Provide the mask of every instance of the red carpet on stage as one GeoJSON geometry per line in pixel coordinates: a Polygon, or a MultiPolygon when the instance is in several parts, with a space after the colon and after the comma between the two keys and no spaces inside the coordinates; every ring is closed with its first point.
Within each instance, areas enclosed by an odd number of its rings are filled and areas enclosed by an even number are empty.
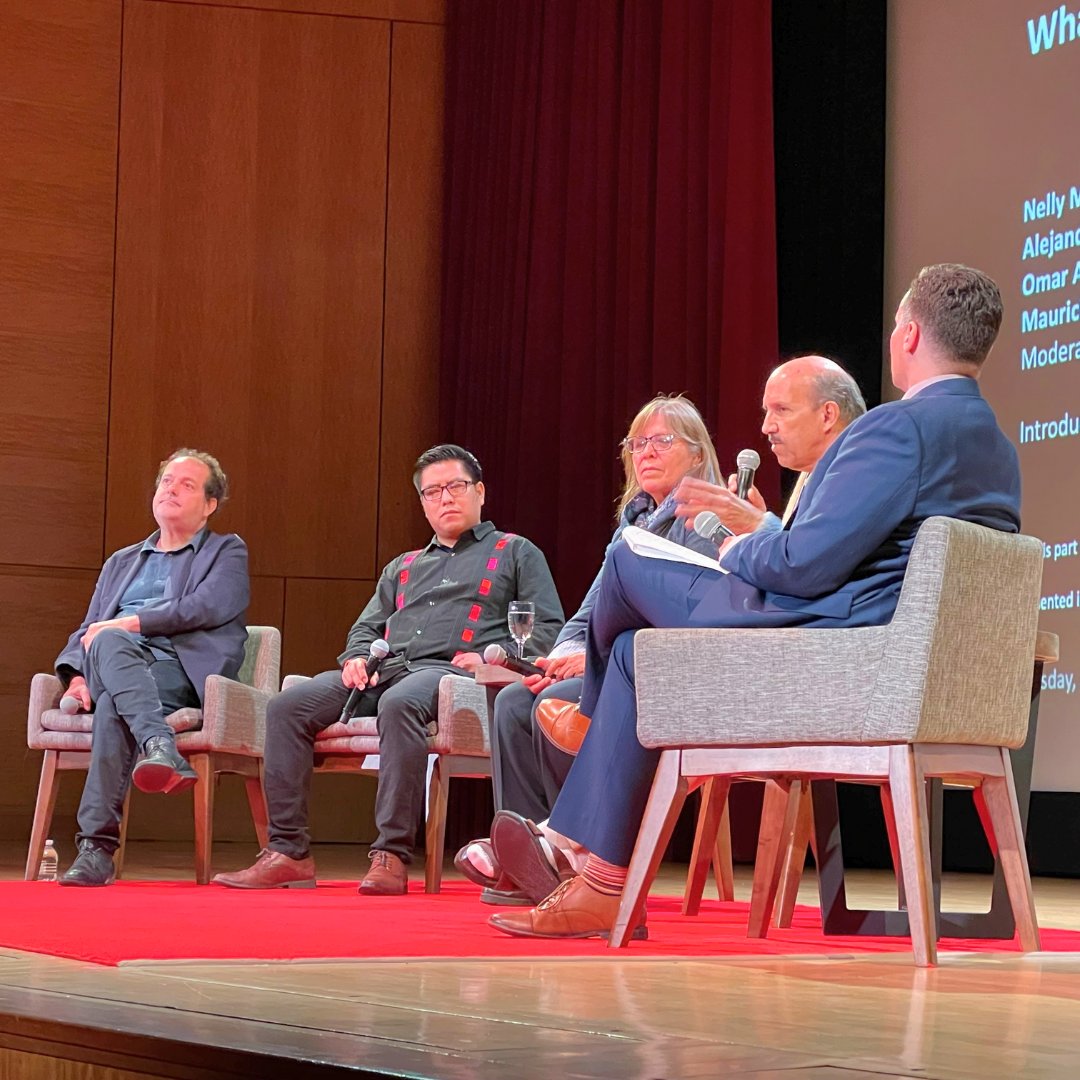
{"type": "MultiPolygon", "coordinates": [[[[748,904],[705,901],[699,917],[682,917],[677,898],[657,897],[649,900],[650,939],[615,954],[601,940],[555,941],[510,938],[489,927],[486,919],[496,909],[479,903],[479,888],[464,882],[447,883],[441,894],[428,896],[418,882],[407,897],[377,898],[359,896],[354,883],[326,883],[313,890],[242,891],[177,882],[123,882],[101,889],[64,888],[48,882],[0,882],[0,946],[110,965],[137,960],[289,960],[300,959],[604,957],[699,957],[856,954],[911,951],[908,939],[822,936],[817,908],[798,907],[791,929],[772,931],[765,941],[745,937],[748,904]]],[[[1042,930],[1043,950],[1080,952],[1080,931],[1042,930]]],[[[1016,942],[951,940],[940,943],[941,950],[1016,952],[1016,942]]]]}

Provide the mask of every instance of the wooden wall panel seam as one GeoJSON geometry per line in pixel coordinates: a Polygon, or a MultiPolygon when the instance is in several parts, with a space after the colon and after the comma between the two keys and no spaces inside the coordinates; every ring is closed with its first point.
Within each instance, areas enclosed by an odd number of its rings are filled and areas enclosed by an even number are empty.
{"type": "Polygon", "coordinates": [[[385,166],[386,183],[384,189],[383,254],[383,278],[381,334],[379,367],[380,405],[380,433],[375,469],[376,502],[375,507],[375,548],[372,554],[372,574],[377,577],[379,570],[379,539],[382,503],[382,448],[381,427],[382,399],[386,376],[386,340],[387,295],[389,272],[389,228],[394,75],[394,27],[391,23],[390,31],[387,70],[388,90],[386,104],[385,166]]]}
{"type": "Polygon", "coordinates": [[[184,6],[230,8],[274,13],[351,19],[364,21],[433,26],[442,26],[446,24],[445,6],[431,2],[430,6],[441,7],[440,15],[427,18],[403,16],[394,14],[367,14],[336,9],[275,6],[253,0],[140,0],[144,2],[186,5],[184,6]]]}
{"type": "Polygon", "coordinates": [[[116,148],[114,182],[113,242],[112,259],[112,297],[109,340],[107,385],[109,389],[105,419],[104,491],[106,502],[101,515],[101,559],[102,565],[109,553],[106,549],[107,504],[110,456],[108,452],[112,434],[112,391],[114,346],[116,326],[117,294],[117,239],[120,199],[120,128],[122,108],[124,52],[124,9],[126,0],[120,0],[120,49],[117,73],[116,104],[116,148]]]}

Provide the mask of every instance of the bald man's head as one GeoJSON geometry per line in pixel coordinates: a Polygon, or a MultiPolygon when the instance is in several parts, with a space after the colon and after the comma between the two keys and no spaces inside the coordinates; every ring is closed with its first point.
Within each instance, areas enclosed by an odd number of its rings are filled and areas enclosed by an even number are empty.
{"type": "Polygon", "coordinates": [[[778,461],[783,467],[797,471],[810,471],[843,429],[867,409],[855,380],[835,361],[820,355],[807,355],[794,358],[776,368],[767,381],[763,398],[764,420],[762,428],[778,461]]]}

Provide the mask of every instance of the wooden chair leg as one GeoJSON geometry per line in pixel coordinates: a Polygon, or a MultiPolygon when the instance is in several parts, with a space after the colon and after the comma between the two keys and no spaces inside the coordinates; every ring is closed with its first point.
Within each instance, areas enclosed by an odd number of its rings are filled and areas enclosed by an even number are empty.
{"type": "Polygon", "coordinates": [[[54,750],[45,750],[43,758],[24,875],[25,880],[34,880],[37,876],[54,811],[58,788],[58,768],[59,752],[54,750]]]}
{"type": "MultiPolygon", "coordinates": [[[[687,779],[681,775],[682,754],[680,750],[665,750],[661,756],[631,860],[616,920],[609,937],[609,948],[622,948],[627,945],[643,911],[648,892],[689,790],[687,779]]],[[[725,778],[718,778],[720,783],[731,783],[725,778]]],[[[724,789],[721,796],[726,800],[727,793],[724,789]]]]}
{"type": "Polygon", "coordinates": [[[120,829],[119,844],[114,856],[115,875],[116,879],[121,879],[125,857],[131,795],[131,786],[129,782],[123,805],[120,829]]]}
{"type": "Polygon", "coordinates": [[[981,785],[973,788],[972,792],[974,803],[980,822],[994,858],[999,858],[996,834],[991,816],[985,800],[985,795],[981,785]]]}
{"type": "MultiPolygon", "coordinates": [[[[683,898],[682,914],[692,916],[698,914],[711,859],[713,863],[719,890],[723,900],[722,862],[717,860],[717,850],[723,842],[721,838],[722,825],[726,825],[727,795],[730,784],[726,786],[718,784],[715,778],[709,778],[703,785],[693,847],[683,898]]],[[[726,837],[728,867],[730,872],[730,831],[726,837]]]]}
{"type": "Polygon", "coordinates": [[[212,757],[207,753],[198,753],[190,755],[189,762],[198,777],[194,789],[195,863],[195,875],[197,884],[204,885],[209,882],[211,874],[215,790],[217,777],[214,771],[212,757]]]}
{"type": "Polygon", "coordinates": [[[886,828],[892,863],[896,880],[898,908],[902,910],[906,905],[906,899],[900,861],[899,848],[896,827],[896,817],[891,792],[887,783],[880,786],[880,797],[886,828]]]}
{"type": "Polygon", "coordinates": [[[992,843],[995,847],[1004,873],[1007,889],[1023,952],[1037,951],[1040,947],[1040,937],[1033,897],[1023,829],[1020,821],[1016,794],[1008,750],[1002,749],[1004,775],[1000,777],[988,777],[983,780],[981,795],[993,832],[992,843]]]}
{"type": "Polygon", "coordinates": [[[450,775],[449,767],[440,754],[436,759],[432,768],[429,789],[428,811],[425,835],[426,852],[425,865],[425,892],[430,893],[438,893],[441,888],[441,882],[445,840],[445,831],[450,775]]]}
{"type": "Polygon", "coordinates": [[[785,842],[794,832],[798,798],[789,798],[789,790],[793,785],[788,781],[783,782],[770,779],[766,783],[755,863],[747,936],[758,938],[766,936],[771,919],[785,853],[787,846],[785,842]]]}
{"type": "Polygon", "coordinates": [[[244,776],[245,787],[249,806],[260,849],[266,849],[268,845],[268,814],[263,783],[263,774],[264,766],[263,759],[259,758],[257,762],[257,774],[244,776]]]}
{"type": "Polygon", "coordinates": [[[937,929],[932,905],[929,836],[924,778],[918,766],[915,750],[908,745],[890,747],[888,783],[890,790],[914,956],[916,965],[923,968],[937,963],[937,929]]]}
{"type": "Polygon", "coordinates": [[[734,881],[732,848],[730,824],[730,799],[725,797],[713,852],[713,870],[717,888],[718,898],[721,902],[734,902],[734,881]]]}
{"type": "MultiPolygon", "coordinates": [[[[775,904],[775,915],[773,925],[778,928],[790,927],[805,864],[807,849],[813,830],[813,815],[810,785],[807,780],[793,785],[788,797],[795,800],[793,831],[782,857],[781,871],[775,904]]],[[[787,815],[791,816],[790,806],[787,815]]]]}

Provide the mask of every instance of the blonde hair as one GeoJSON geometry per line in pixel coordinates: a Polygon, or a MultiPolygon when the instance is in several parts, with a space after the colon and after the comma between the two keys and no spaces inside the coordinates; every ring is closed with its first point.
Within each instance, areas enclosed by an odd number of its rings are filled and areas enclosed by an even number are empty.
{"type": "MultiPolygon", "coordinates": [[[[631,422],[627,437],[637,436],[653,417],[660,416],[668,421],[669,433],[680,437],[699,457],[699,461],[689,469],[686,475],[694,476],[715,484],[720,482],[720,469],[715,449],[698,408],[682,394],[672,395],[658,395],[642,407],[631,422]]],[[[632,456],[624,445],[620,451],[625,475],[624,488],[617,502],[616,521],[621,520],[623,512],[632,499],[641,491],[632,463],[632,456]]]]}

